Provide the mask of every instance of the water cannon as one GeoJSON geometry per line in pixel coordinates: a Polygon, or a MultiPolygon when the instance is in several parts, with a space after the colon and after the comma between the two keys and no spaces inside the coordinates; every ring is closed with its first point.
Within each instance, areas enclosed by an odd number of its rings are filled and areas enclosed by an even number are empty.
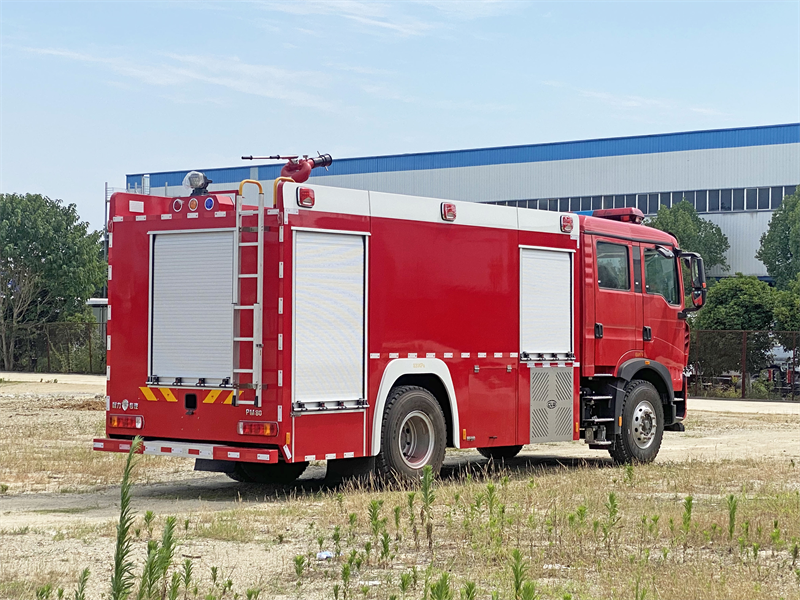
{"type": "Polygon", "coordinates": [[[312,169],[323,166],[326,170],[332,163],[332,158],[330,154],[320,154],[316,157],[309,157],[308,155],[298,156],[283,156],[279,155],[267,156],[242,156],[242,160],[286,160],[287,162],[281,170],[281,177],[289,177],[297,183],[302,183],[308,180],[312,169]]]}

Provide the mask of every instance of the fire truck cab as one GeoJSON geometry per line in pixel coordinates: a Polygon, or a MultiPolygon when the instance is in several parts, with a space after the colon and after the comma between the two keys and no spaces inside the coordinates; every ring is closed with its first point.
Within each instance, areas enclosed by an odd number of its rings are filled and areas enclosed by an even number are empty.
{"type": "Polygon", "coordinates": [[[659,450],[664,429],[682,430],[687,398],[684,370],[688,354],[687,313],[702,306],[706,294],[702,258],[680,250],[674,236],[643,225],[638,209],[616,209],[579,215],[321,186],[283,177],[264,193],[259,182],[244,182],[230,193],[208,193],[203,186],[190,197],[172,198],[118,192],[111,197],[109,249],[108,376],[106,438],[94,439],[95,450],[126,452],[134,436],[142,436],[144,453],[196,458],[198,469],[223,471],[236,480],[283,483],[296,479],[311,461],[327,460],[330,469],[344,473],[368,470],[414,477],[426,464],[439,471],[447,447],[471,448],[496,459],[513,457],[526,444],[583,439],[592,448],[608,450],[616,462],[652,461],[659,450]],[[247,185],[259,187],[258,203],[242,199],[247,185]]]}

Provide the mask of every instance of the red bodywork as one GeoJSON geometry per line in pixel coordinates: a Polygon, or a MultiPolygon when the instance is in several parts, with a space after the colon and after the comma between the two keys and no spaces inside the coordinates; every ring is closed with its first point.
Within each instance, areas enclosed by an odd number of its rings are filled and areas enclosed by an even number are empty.
{"type": "MultiPolygon", "coordinates": [[[[446,211],[437,201],[414,199],[422,212],[393,218],[336,209],[336,201],[324,201],[332,188],[314,186],[316,207],[305,209],[294,200],[296,185],[280,183],[275,209],[267,209],[264,251],[263,390],[259,408],[234,403],[232,389],[148,385],[151,233],[178,229],[203,230],[235,227],[234,197],[214,193],[199,197],[201,208],[190,219],[186,204],[176,213],[171,198],[118,193],[111,197],[110,211],[107,433],[110,439],[95,440],[96,450],[125,451],[119,441],[142,434],[153,452],[221,459],[276,462],[280,451],[283,461],[358,457],[374,454],[374,411],[383,404],[379,393],[388,364],[397,358],[442,359],[450,372],[457,415],[448,415],[450,445],[463,448],[525,444],[530,442],[530,379],[533,368],[549,367],[548,357],[525,362],[520,355],[520,246],[573,251],[574,358],[558,359],[559,366],[574,366],[572,439],[581,437],[581,384],[594,376],[616,375],[621,365],[633,357],[657,361],[669,370],[673,391],[681,393],[688,348],[684,345],[685,325],[676,315],[682,309],[643,291],[599,289],[594,256],[598,239],[628,246],[632,271],[635,257],[654,245],[676,246],[673,236],[635,223],[572,215],[575,231],[564,234],[562,215],[544,212],[525,217],[555,220],[556,226],[546,231],[480,225],[470,214],[470,203],[447,203],[446,211]],[[366,409],[293,416],[292,403],[292,277],[281,277],[293,263],[290,235],[294,228],[368,233],[366,329],[366,409]],[[278,436],[257,438],[241,435],[237,428],[241,420],[278,422],[278,436]],[[142,415],[142,429],[112,429],[109,425],[112,414],[142,415]],[[185,394],[195,394],[197,409],[187,411],[185,394]],[[642,328],[647,325],[652,329],[652,341],[642,341],[642,328]],[[595,338],[595,323],[604,324],[603,338],[595,338]],[[213,210],[203,210],[205,199],[213,198],[213,210]]],[[[496,211],[504,217],[526,209],[482,205],[481,211],[496,211]]],[[[242,268],[254,270],[255,257],[242,253],[242,268]]],[[[196,286],[215,286],[215,281],[198,281],[196,286]]],[[[243,296],[255,297],[255,290],[243,288],[243,296]]],[[[244,365],[252,358],[245,352],[239,358],[244,365]]],[[[409,197],[396,196],[399,204],[409,197]]],[[[244,222],[255,225],[255,216],[244,222]]]]}

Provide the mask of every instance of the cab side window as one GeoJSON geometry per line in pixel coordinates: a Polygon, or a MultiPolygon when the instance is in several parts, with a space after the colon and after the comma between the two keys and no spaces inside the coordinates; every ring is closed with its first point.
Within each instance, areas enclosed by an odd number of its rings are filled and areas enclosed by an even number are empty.
{"type": "Polygon", "coordinates": [[[677,274],[676,269],[676,259],[663,256],[655,249],[644,249],[646,293],[650,294],[663,296],[669,304],[674,305],[680,304],[679,299],[677,274]]]}
{"type": "Polygon", "coordinates": [[[605,289],[623,290],[630,291],[630,275],[628,251],[628,247],[624,245],[602,242],[597,242],[597,263],[598,283],[599,287],[605,289]]]}

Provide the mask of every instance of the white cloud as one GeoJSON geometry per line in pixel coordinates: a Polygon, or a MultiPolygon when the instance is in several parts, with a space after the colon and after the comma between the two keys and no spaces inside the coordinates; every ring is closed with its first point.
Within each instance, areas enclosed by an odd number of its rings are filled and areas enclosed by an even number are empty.
{"type": "Polygon", "coordinates": [[[329,77],[321,72],[289,70],[269,65],[245,63],[236,57],[227,57],[171,54],[159,55],[149,62],[137,62],[124,58],[109,58],[57,48],[24,48],[30,52],[45,56],[52,56],[104,67],[124,77],[155,86],[178,87],[196,83],[218,86],[237,92],[290,102],[294,104],[328,111],[332,109],[331,100],[318,97],[305,89],[324,87],[329,81],[329,77]]]}

